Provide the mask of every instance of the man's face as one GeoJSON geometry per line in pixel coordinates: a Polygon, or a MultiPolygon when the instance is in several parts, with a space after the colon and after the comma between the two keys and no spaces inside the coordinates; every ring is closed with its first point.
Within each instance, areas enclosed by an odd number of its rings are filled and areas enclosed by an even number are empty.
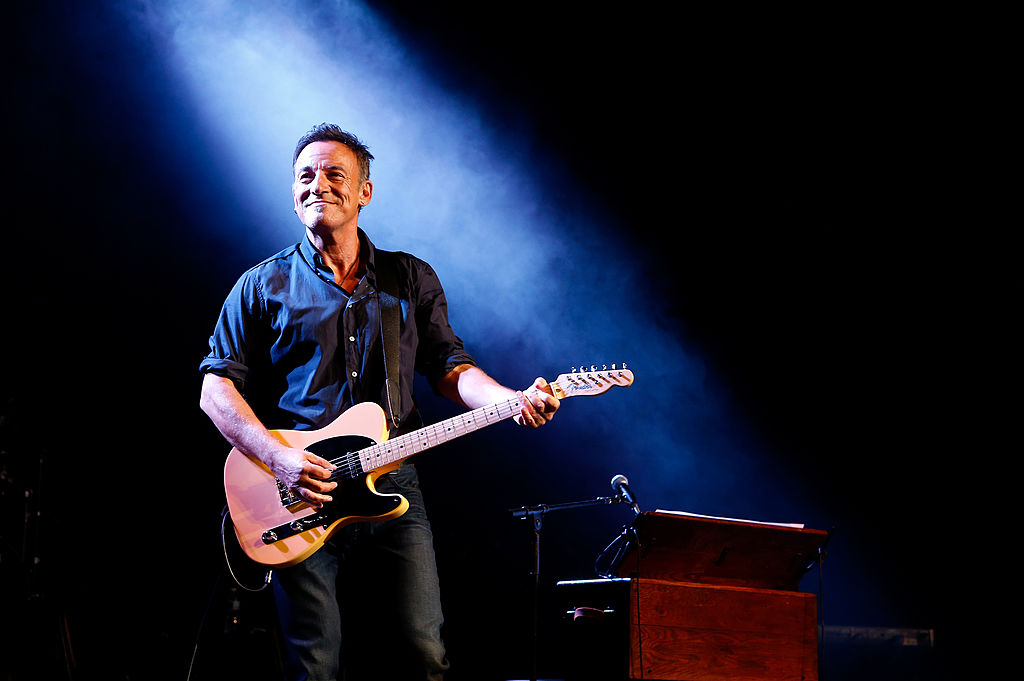
{"type": "Polygon", "coordinates": [[[295,162],[293,187],[294,209],[302,223],[312,231],[329,232],[356,227],[359,208],[370,201],[372,194],[372,183],[362,179],[356,154],[342,143],[332,141],[313,142],[302,150],[295,162]]]}

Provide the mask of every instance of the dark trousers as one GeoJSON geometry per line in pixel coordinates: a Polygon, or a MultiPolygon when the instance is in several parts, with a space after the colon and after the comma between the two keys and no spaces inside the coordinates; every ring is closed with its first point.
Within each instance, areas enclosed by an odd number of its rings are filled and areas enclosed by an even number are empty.
{"type": "Polygon", "coordinates": [[[323,548],[298,565],[277,570],[274,581],[275,598],[288,651],[287,678],[296,681],[389,681],[440,681],[448,665],[440,631],[443,620],[431,528],[426,515],[414,466],[407,465],[378,479],[376,487],[381,493],[400,493],[408,499],[411,508],[401,517],[387,522],[359,523],[342,528],[323,548]]]}

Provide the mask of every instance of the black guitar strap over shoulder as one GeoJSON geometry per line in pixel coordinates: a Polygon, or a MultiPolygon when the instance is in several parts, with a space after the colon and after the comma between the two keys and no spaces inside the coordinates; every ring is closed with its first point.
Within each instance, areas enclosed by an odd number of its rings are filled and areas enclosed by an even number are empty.
{"type": "Polygon", "coordinates": [[[381,333],[386,375],[385,392],[389,410],[389,417],[393,428],[397,430],[400,425],[401,401],[399,357],[400,357],[400,328],[401,318],[400,297],[397,282],[397,260],[394,253],[380,250],[375,251],[375,271],[380,317],[381,333]]]}

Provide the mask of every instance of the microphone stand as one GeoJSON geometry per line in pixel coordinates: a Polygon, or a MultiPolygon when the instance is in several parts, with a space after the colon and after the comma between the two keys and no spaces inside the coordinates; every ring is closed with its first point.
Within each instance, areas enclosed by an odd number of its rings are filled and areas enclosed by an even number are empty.
{"type": "Polygon", "coordinates": [[[539,630],[540,572],[540,539],[544,516],[550,512],[617,503],[622,503],[626,501],[623,495],[612,497],[604,497],[554,504],[544,504],[532,506],[526,506],[510,510],[512,517],[530,520],[533,528],[533,552],[534,564],[532,574],[534,578],[533,589],[532,637],[531,666],[531,681],[537,681],[537,658],[539,630]]]}

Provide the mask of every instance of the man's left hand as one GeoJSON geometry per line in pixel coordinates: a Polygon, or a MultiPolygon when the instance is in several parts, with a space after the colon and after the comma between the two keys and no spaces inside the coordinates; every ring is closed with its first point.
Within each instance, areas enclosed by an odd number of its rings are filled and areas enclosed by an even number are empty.
{"type": "Polygon", "coordinates": [[[522,403],[522,411],[513,419],[521,425],[532,428],[538,428],[551,420],[560,405],[560,401],[554,395],[551,387],[543,377],[538,377],[530,388],[518,393],[522,403]]]}

